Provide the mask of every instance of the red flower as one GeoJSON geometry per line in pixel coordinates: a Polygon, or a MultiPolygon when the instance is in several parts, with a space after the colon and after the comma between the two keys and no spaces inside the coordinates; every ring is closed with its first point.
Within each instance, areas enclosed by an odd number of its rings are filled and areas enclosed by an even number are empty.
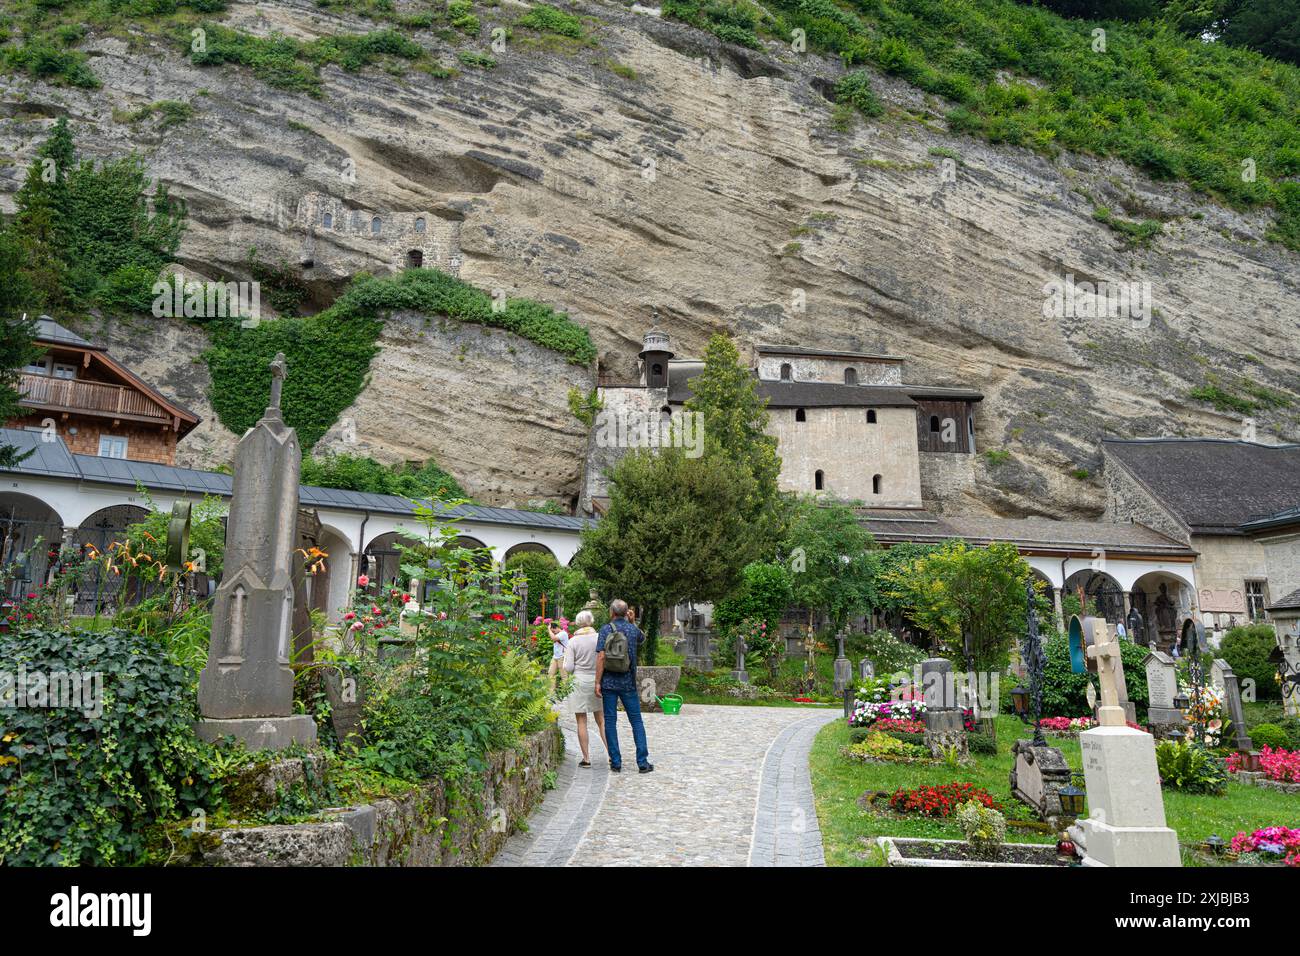
{"type": "Polygon", "coordinates": [[[505,620],[505,616],[499,612],[497,613],[492,613],[490,616],[491,619],[495,621],[501,621],[505,620]]]}

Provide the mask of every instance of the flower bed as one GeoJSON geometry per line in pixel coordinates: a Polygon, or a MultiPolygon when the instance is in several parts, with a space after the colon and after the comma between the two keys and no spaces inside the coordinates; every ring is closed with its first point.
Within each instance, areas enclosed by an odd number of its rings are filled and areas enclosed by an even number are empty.
{"type": "Polygon", "coordinates": [[[1279,861],[1290,867],[1300,867],[1300,828],[1288,828],[1281,825],[1258,829],[1248,835],[1244,832],[1238,832],[1231,842],[1231,850],[1238,854],[1238,863],[1273,863],[1279,861]]]}
{"type": "Polygon", "coordinates": [[[913,789],[899,788],[889,798],[889,808],[900,813],[918,813],[925,816],[938,817],[948,817],[963,804],[974,800],[986,808],[997,809],[1002,808],[986,790],[969,783],[954,782],[935,786],[926,785],[913,789]]]}
{"type": "Polygon", "coordinates": [[[1076,717],[1055,716],[1042,718],[1041,727],[1044,732],[1059,736],[1077,736],[1080,732],[1093,728],[1096,724],[1094,719],[1086,716],[1076,717]]]}
{"type": "Polygon", "coordinates": [[[925,731],[925,725],[923,720],[900,719],[894,718],[879,718],[871,725],[872,729],[888,733],[892,732],[912,735],[919,734],[923,735],[925,731]]]}
{"type": "MultiPolygon", "coordinates": [[[[1300,750],[1290,751],[1280,748],[1275,749],[1265,746],[1259,751],[1260,769],[1266,779],[1284,783],[1293,783],[1300,784],[1300,750]]],[[[1240,772],[1243,759],[1242,754],[1232,754],[1227,759],[1227,769],[1233,773],[1240,772]]]]}
{"type": "MultiPolygon", "coordinates": [[[[855,701],[848,723],[850,727],[873,727],[880,721],[907,722],[920,727],[921,732],[925,732],[923,720],[926,706],[921,700],[910,700],[864,701],[860,699],[855,701]]],[[[964,727],[968,731],[974,730],[976,721],[972,710],[968,708],[962,710],[964,727]]]]}
{"type": "Polygon", "coordinates": [[[909,763],[922,760],[929,761],[931,755],[926,747],[902,741],[891,735],[877,731],[872,731],[861,741],[843,749],[844,755],[850,759],[866,761],[879,761],[909,763]]]}

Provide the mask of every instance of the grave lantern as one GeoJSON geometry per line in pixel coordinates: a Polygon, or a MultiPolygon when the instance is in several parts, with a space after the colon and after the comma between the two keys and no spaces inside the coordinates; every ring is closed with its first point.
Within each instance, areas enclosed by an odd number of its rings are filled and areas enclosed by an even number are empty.
{"type": "Polygon", "coordinates": [[[1028,722],[1027,714],[1028,708],[1029,691],[1024,686],[1017,686],[1011,690],[1011,697],[1015,713],[1024,723],[1028,722]]]}
{"type": "Polygon", "coordinates": [[[1085,810],[1086,791],[1075,785],[1073,778],[1070,784],[1060,789],[1057,793],[1063,814],[1076,818],[1082,817],[1085,810]]]}
{"type": "Polygon", "coordinates": [[[1215,855],[1221,854],[1226,846],[1226,842],[1216,833],[1205,839],[1205,846],[1215,855]]]}

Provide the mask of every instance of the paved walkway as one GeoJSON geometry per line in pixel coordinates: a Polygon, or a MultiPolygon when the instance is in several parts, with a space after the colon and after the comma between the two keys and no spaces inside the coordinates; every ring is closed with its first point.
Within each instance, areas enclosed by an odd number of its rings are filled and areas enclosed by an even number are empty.
{"type": "MultiPolygon", "coordinates": [[[[515,834],[493,861],[493,866],[625,865],[648,866],[822,866],[824,859],[808,771],[808,753],[817,730],[838,716],[837,710],[687,704],[680,715],[645,714],[653,774],[640,775],[629,758],[621,774],[610,774],[601,742],[593,740],[591,769],[577,768],[580,755],[572,716],[561,717],[567,754],[557,774],[557,786],[528,820],[529,831],[515,834]]],[[[620,745],[631,758],[631,732],[620,714],[620,745]]]]}

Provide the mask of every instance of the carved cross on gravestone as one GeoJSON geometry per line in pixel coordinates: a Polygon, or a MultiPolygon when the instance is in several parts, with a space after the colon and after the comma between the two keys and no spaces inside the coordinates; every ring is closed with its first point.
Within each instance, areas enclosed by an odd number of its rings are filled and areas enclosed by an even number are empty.
{"type": "Polygon", "coordinates": [[[1109,635],[1104,627],[1097,632],[1105,637],[1098,636],[1097,642],[1087,648],[1087,654],[1096,660],[1101,700],[1101,706],[1098,712],[1098,721],[1101,726],[1126,726],[1126,713],[1122,703],[1124,696],[1122,690],[1123,674],[1120,644],[1109,635]]]}

